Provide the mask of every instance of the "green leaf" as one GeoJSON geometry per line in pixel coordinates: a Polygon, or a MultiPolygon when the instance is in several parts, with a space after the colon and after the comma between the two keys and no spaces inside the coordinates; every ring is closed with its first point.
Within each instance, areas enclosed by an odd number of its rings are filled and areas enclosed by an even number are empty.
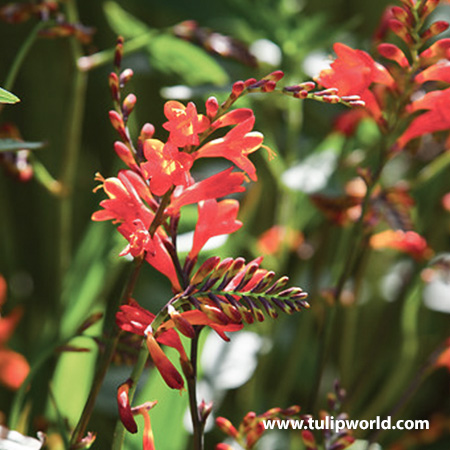
{"type": "Polygon", "coordinates": [[[20,100],[17,96],[16,96],[10,92],[2,88],[0,88],[0,103],[13,104],[21,101],[20,100]]]}
{"type": "Polygon", "coordinates": [[[147,25],[126,11],[115,2],[109,1],[104,3],[104,9],[107,20],[114,32],[128,39],[136,37],[149,32],[150,30],[147,25]]]}
{"type": "Polygon", "coordinates": [[[17,151],[25,149],[32,150],[42,148],[45,144],[41,142],[25,142],[15,139],[8,138],[6,139],[0,139],[0,152],[17,151]]]}
{"type": "Polygon", "coordinates": [[[197,85],[207,83],[219,85],[225,84],[228,80],[228,76],[222,67],[209,55],[203,50],[188,42],[182,40],[173,36],[164,34],[164,35],[155,36],[150,42],[148,46],[148,50],[150,54],[150,61],[154,68],[164,73],[176,75],[182,78],[184,82],[190,85],[197,85]]]}

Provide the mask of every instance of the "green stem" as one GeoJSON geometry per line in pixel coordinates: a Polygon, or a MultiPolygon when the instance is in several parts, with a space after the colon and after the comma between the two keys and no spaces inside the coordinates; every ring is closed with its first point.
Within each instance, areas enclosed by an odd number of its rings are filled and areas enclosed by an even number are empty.
{"type": "Polygon", "coordinates": [[[8,91],[12,89],[20,69],[24,61],[36,38],[39,32],[46,24],[45,22],[38,22],[32,30],[20,48],[12,64],[3,86],[8,91]]]}
{"type": "MultiPolygon", "coordinates": [[[[72,242],[73,206],[75,178],[77,171],[79,152],[80,152],[84,110],[86,97],[87,79],[87,74],[79,70],[75,64],[75,70],[73,79],[72,96],[68,109],[69,113],[68,120],[68,127],[66,139],[67,144],[64,150],[61,166],[60,181],[66,194],[60,202],[59,216],[59,272],[61,281],[70,263],[72,242]]],[[[66,3],[67,18],[70,23],[78,23],[78,12],[75,0],[71,0],[66,3]]],[[[74,61],[77,61],[82,55],[82,47],[80,43],[77,39],[73,38],[70,40],[74,61]]]]}
{"type": "Polygon", "coordinates": [[[197,375],[198,342],[201,328],[197,328],[196,331],[196,335],[191,342],[191,352],[190,359],[193,369],[191,375],[186,377],[187,381],[189,397],[189,406],[193,427],[193,432],[194,450],[204,450],[204,424],[200,416],[198,407],[196,383],[197,375]]]}
{"type": "MultiPolygon", "coordinates": [[[[108,339],[106,348],[99,363],[91,389],[86,403],[79,421],[73,433],[71,441],[71,448],[75,446],[84,436],[86,429],[94,408],[96,400],[108,368],[110,364],[118,343],[121,331],[117,325],[114,325],[110,338],[108,339]]],[[[115,313],[118,309],[120,305],[125,304],[131,297],[133,291],[141,269],[144,258],[135,259],[135,265],[119,302],[108,304],[108,310],[113,314],[106,314],[107,318],[111,316],[115,317],[115,313]]]]}

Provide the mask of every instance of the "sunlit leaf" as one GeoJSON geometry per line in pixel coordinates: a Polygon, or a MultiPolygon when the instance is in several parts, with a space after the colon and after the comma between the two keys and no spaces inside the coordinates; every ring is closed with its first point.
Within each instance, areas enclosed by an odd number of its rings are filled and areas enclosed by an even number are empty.
{"type": "Polygon", "coordinates": [[[149,32],[150,31],[147,25],[126,11],[115,2],[109,1],[104,3],[104,11],[109,24],[113,31],[127,39],[133,38],[149,32]]]}
{"type": "Polygon", "coordinates": [[[0,88],[0,103],[13,104],[21,101],[20,100],[17,96],[16,96],[10,92],[2,88],[0,88]]]}
{"type": "Polygon", "coordinates": [[[188,42],[182,40],[170,35],[161,35],[153,38],[149,44],[148,49],[152,66],[164,73],[176,75],[182,78],[186,83],[194,85],[205,83],[210,83],[219,85],[228,82],[228,76],[222,67],[209,55],[203,50],[188,42]]]}

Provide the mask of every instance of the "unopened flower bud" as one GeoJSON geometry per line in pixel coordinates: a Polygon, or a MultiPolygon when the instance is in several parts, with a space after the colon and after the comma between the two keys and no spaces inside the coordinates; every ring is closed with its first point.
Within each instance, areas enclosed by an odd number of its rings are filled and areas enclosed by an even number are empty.
{"type": "Polygon", "coordinates": [[[220,262],[220,258],[216,256],[214,257],[208,258],[200,267],[194,275],[191,280],[191,285],[195,285],[202,282],[215,268],[219,263],[220,262]]]}
{"type": "Polygon", "coordinates": [[[120,132],[119,130],[123,129],[124,127],[123,119],[122,118],[118,112],[114,110],[110,110],[112,111],[109,111],[109,117],[112,125],[115,130],[120,132]]]}
{"type": "Polygon", "coordinates": [[[207,99],[206,104],[205,102],[207,116],[211,119],[215,117],[219,108],[219,105],[217,99],[212,96],[207,99]]]}
{"type": "Polygon", "coordinates": [[[109,84],[111,95],[114,101],[119,101],[119,80],[116,73],[112,72],[113,73],[110,73],[108,81],[109,81],[109,84]]]}
{"type": "Polygon", "coordinates": [[[231,96],[235,98],[239,97],[240,94],[244,91],[245,87],[245,86],[243,81],[238,81],[233,84],[231,96]]]}
{"type": "Polygon", "coordinates": [[[263,92],[271,92],[275,90],[276,86],[276,82],[271,80],[269,80],[264,84],[262,88],[263,92]]]}
{"type": "Polygon", "coordinates": [[[134,108],[137,100],[136,96],[131,93],[126,96],[126,97],[123,102],[122,107],[123,112],[124,116],[128,117],[130,115],[134,108]]]}
{"type": "Polygon", "coordinates": [[[141,130],[140,137],[143,141],[152,138],[155,132],[155,128],[152,124],[148,123],[145,123],[141,130]]]}
{"type": "Polygon", "coordinates": [[[127,430],[131,433],[136,433],[138,429],[137,430],[137,425],[132,413],[130,404],[129,399],[129,391],[133,383],[131,379],[128,379],[126,382],[119,386],[117,393],[117,399],[120,419],[127,430]]]}
{"type": "Polygon", "coordinates": [[[134,74],[133,70],[129,68],[128,68],[121,72],[119,79],[120,87],[124,87],[130,80],[134,74]]]}
{"type": "Polygon", "coordinates": [[[217,417],[216,420],[216,424],[219,429],[226,434],[231,437],[235,439],[239,437],[239,434],[237,430],[229,420],[224,417],[217,417]]]}
{"type": "Polygon", "coordinates": [[[184,318],[181,313],[174,308],[170,303],[167,308],[169,315],[175,326],[178,331],[184,335],[189,338],[194,338],[196,334],[194,329],[187,319],[184,318]]]}
{"type": "Polygon", "coordinates": [[[209,415],[211,414],[213,406],[213,402],[209,402],[207,403],[203,400],[202,400],[198,407],[199,415],[201,419],[202,423],[205,423],[209,415]]]}
{"type": "Polygon", "coordinates": [[[409,67],[409,62],[402,50],[394,44],[386,43],[382,43],[377,48],[380,55],[390,60],[394,61],[402,67],[405,68],[409,67]]]}
{"type": "Polygon", "coordinates": [[[118,69],[120,69],[123,53],[123,46],[124,40],[122,36],[119,36],[117,40],[117,41],[114,58],[114,66],[118,69]]]}
{"type": "Polygon", "coordinates": [[[412,45],[414,42],[411,36],[408,31],[407,27],[403,23],[396,19],[390,19],[388,22],[389,28],[408,45],[412,45]]]}
{"type": "Polygon", "coordinates": [[[442,33],[448,29],[449,25],[449,23],[445,21],[437,21],[432,24],[431,24],[429,28],[422,33],[421,36],[424,40],[427,40],[437,35],[442,33]]]}
{"type": "Polygon", "coordinates": [[[248,87],[256,83],[258,81],[254,78],[251,78],[247,79],[244,83],[245,87],[248,87]]]}
{"type": "Polygon", "coordinates": [[[266,80],[274,81],[275,83],[282,79],[284,76],[284,72],[280,70],[277,70],[264,77],[263,79],[266,80]]]}
{"type": "Polygon", "coordinates": [[[411,22],[409,12],[402,7],[394,6],[390,9],[394,17],[403,23],[408,24],[411,22]]]}
{"type": "Polygon", "coordinates": [[[423,6],[421,10],[420,9],[419,14],[421,17],[425,17],[431,13],[438,5],[440,1],[441,0],[428,0],[423,6]]]}
{"type": "Polygon", "coordinates": [[[324,102],[332,104],[339,103],[340,99],[340,97],[336,95],[325,95],[321,97],[324,99],[324,102]]]}

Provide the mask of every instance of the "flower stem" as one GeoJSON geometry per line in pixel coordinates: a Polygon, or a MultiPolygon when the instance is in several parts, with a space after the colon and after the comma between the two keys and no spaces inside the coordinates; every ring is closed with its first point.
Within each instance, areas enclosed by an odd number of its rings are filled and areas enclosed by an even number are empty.
{"type": "MultiPolygon", "coordinates": [[[[83,438],[89,421],[93,411],[97,397],[108,368],[110,364],[118,343],[120,335],[120,330],[118,326],[114,324],[111,334],[107,342],[106,348],[98,365],[97,371],[86,403],[79,421],[73,433],[71,441],[71,448],[75,448],[76,444],[83,438]]],[[[111,303],[108,306],[109,311],[107,311],[106,317],[114,316],[119,306],[126,303],[131,296],[140,272],[144,258],[136,258],[134,267],[131,273],[127,284],[121,297],[119,302],[111,303]]]]}
{"type": "Polygon", "coordinates": [[[202,327],[196,327],[196,335],[191,342],[191,348],[190,361],[192,365],[192,373],[187,377],[187,381],[189,397],[189,405],[193,427],[193,434],[194,450],[204,450],[204,424],[200,417],[198,406],[196,387],[197,370],[198,344],[199,337],[202,327]]]}

